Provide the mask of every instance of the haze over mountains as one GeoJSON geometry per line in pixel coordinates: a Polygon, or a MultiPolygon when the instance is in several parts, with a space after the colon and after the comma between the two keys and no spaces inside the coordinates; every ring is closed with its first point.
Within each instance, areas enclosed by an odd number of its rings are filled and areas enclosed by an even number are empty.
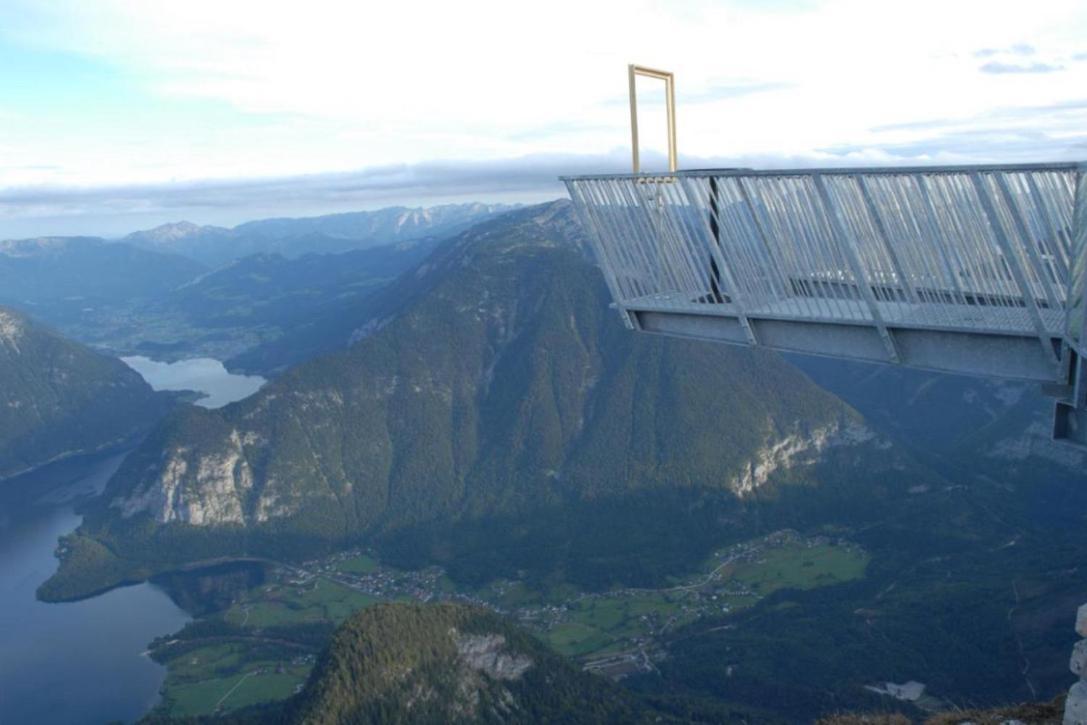
{"type": "MultiPolygon", "coordinates": [[[[119,354],[144,354],[170,358],[199,353],[229,359],[263,343],[270,343],[298,327],[308,327],[332,319],[424,257],[441,239],[507,208],[500,205],[466,204],[417,209],[398,208],[303,219],[274,219],[252,222],[230,229],[198,226],[184,222],[133,234],[117,243],[91,237],[45,238],[0,242],[0,303],[24,308],[76,340],[119,354]]],[[[305,359],[317,340],[281,353],[259,354],[254,369],[263,357],[275,358],[266,371],[305,359]]]]}
{"type": "MultiPolygon", "coordinates": [[[[1046,444],[1044,399],[1026,386],[800,358],[630,333],[619,322],[567,202],[557,202],[481,216],[449,237],[427,236],[330,254],[259,252],[214,268],[180,255],[168,233],[156,249],[92,240],[41,240],[5,245],[0,268],[21,281],[22,309],[44,310],[102,349],[179,357],[221,350],[232,366],[276,375],[257,395],[216,411],[184,406],[167,416],[128,457],[101,497],[84,506],[84,525],[61,543],[61,570],[39,590],[46,599],[73,599],[123,583],[233,558],[280,561],[305,602],[323,595],[335,577],[310,584],[299,571],[326,571],[325,557],[363,546],[396,572],[441,571],[440,586],[412,597],[474,596],[487,587],[510,587],[502,611],[526,611],[521,598],[541,597],[527,625],[604,599],[665,598],[676,588],[693,593],[643,648],[620,689],[576,669],[492,615],[429,607],[367,611],[335,637],[314,604],[281,605],[278,596],[228,612],[202,612],[169,664],[172,673],[232,637],[240,663],[267,662],[270,639],[287,648],[284,663],[332,644],[302,695],[274,716],[344,706],[343,717],[467,717],[474,702],[497,721],[552,711],[557,698],[601,703],[601,717],[711,722],[731,714],[789,722],[845,707],[874,707],[885,701],[863,687],[873,678],[922,679],[946,701],[999,702],[1055,692],[1062,684],[1067,644],[1050,624],[1087,593],[1076,569],[1086,538],[1082,455],[1046,444]],[[716,590],[685,583],[701,580],[720,546],[748,547],[781,530],[800,532],[801,550],[862,557],[859,569],[815,572],[762,553],[756,583],[716,590]],[[476,625],[516,646],[491,648],[488,661],[532,659],[553,691],[529,673],[508,679],[467,666],[456,634],[476,625]],[[374,684],[408,659],[419,666],[400,688],[374,684]],[[81,265],[103,275],[90,282],[68,272],[81,265]]],[[[134,424],[148,393],[120,363],[51,336],[64,377],[103,367],[111,410],[134,424]]],[[[656,613],[622,614],[621,608],[586,619],[578,644],[656,613]]],[[[31,372],[9,355],[0,364],[27,400],[43,399],[31,372]]],[[[58,440],[80,442],[59,422],[45,427],[58,440]]],[[[166,702],[179,703],[191,692],[179,685],[166,702]]]]}
{"type": "MultiPolygon", "coordinates": [[[[104,566],[158,569],[187,555],[186,539],[201,551],[278,553],[285,544],[315,550],[414,524],[502,514],[526,515],[573,500],[605,499],[640,491],[708,491],[743,497],[754,495],[778,470],[805,469],[832,448],[876,450],[880,445],[857,416],[774,355],[629,335],[609,311],[602,278],[580,251],[566,203],[516,211],[476,226],[441,246],[427,261],[379,294],[396,311],[380,313],[381,303],[365,304],[371,321],[359,320],[353,346],[291,369],[253,397],[221,411],[187,410],[174,417],[130,456],[85,528],[119,556],[104,566]],[[209,532],[224,532],[212,546],[209,532]]],[[[346,347],[351,341],[344,336],[328,339],[329,348],[346,347]]]]}
{"type": "Polygon", "coordinates": [[[425,208],[390,207],[374,211],[343,213],[316,217],[269,219],[249,222],[230,228],[197,225],[184,221],[130,234],[120,241],[143,248],[185,256],[214,268],[237,258],[260,253],[276,253],[289,258],[309,254],[329,254],[430,237],[446,237],[513,207],[502,205],[472,203],[443,205],[425,208]]]}

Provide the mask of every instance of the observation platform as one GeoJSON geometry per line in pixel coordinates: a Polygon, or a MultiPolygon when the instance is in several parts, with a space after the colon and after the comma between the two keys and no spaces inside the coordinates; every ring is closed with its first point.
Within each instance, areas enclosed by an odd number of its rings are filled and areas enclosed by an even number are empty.
{"type": "Polygon", "coordinates": [[[781,350],[905,365],[940,371],[1039,381],[1059,398],[1056,437],[1087,440],[1087,420],[1079,373],[1083,351],[1087,229],[1085,163],[985,166],[780,170],[718,169],[564,178],[624,322],[632,329],[781,350]]]}

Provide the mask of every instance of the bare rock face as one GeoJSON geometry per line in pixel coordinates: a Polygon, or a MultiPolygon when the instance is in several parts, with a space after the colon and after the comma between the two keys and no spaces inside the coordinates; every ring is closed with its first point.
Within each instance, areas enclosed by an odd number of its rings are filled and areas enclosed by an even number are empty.
{"type": "Polygon", "coordinates": [[[10,347],[17,352],[19,351],[18,342],[23,332],[23,327],[19,320],[13,315],[0,309],[0,343],[10,347]]]}
{"type": "Polygon", "coordinates": [[[480,706],[486,692],[490,692],[490,698],[497,715],[504,720],[512,716],[517,708],[516,698],[502,683],[520,679],[535,663],[529,656],[508,651],[506,637],[500,634],[462,634],[452,627],[448,632],[454,639],[457,661],[460,666],[456,687],[456,698],[451,711],[461,718],[475,719],[479,716],[480,706]]]}
{"type": "Polygon", "coordinates": [[[806,435],[796,433],[766,444],[754,454],[750,462],[730,481],[729,488],[741,498],[751,494],[767,482],[775,472],[815,463],[827,449],[838,446],[854,446],[873,440],[876,436],[868,427],[856,421],[849,421],[845,423],[835,423],[818,428],[806,435]]]}
{"type": "Polygon", "coordinates": [[[216,455],[193,456],[188,448],[181,447],[169,451],[159,476],[129,496],[115,499],[110,506],[120,509],[123,517],[128,518],[143,512],[150,513],[157,523],[180,522],[194,525],[239,524],[246,523],[243,505],[253,485],[253,474],[242,448],[242,438],[236,430],[229,437],[226,450],[216,455]]]}
{"type": "Polygon", "coordinates": [[[1082,679],[1087,678],[1087,639],[1079,641],[1074,647],[1072,656],[1070,662],[1070,668],[1073,673],[1082,679]]]}
{"type": "Polygon", "coordinates": [[[1083,725],[1087,724],[1087,682],[1081,681],[1072,686],[1067,697],[1063,721],[1063,725],[1083,725]]]}
{"type": "MultiPolygon", "coordinates": [[[[1075,645],[1070,662],[1070,670],[1081,679],[1073,685],[1069,691],[1066,701],[1063,725],[1087,725],[1087,639],[1082,639],[1075,645]]],[[[1078,609],[1076,623],[1076,632],[1082,637],[1087,638],[1087,603],[1078,609]]]]}
{"type": "Polygon", "coordinates": [[[505,651],[506,638],[499,634],[477,635],[467,635],[455,634],[458,657],[462,663],[472,670],[485,674],[496,680],[515,680],[520,678],[523,673],[533,666],[533,661],[525,655],[511,654],[505,651]]]}

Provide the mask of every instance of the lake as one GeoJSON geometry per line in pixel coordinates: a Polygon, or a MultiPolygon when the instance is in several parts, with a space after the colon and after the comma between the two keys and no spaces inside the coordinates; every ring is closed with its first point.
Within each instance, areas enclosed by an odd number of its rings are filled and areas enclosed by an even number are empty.
{"type": "MultiPolygon", "coordinates": [[[[155,704],[166,671],[144,654],[151,639],[177,631],[191,618],[159,587],[149,583],[120,588],[84,601],[51,605],[35,600],[36,588],[56,570],[55,548],[59,537],[77,528],[82,517],[74,510],[78,501],[99,493],[124,459],[124,453],[61,462],[0,484],[0,722],[69,725],[137,720],[155,704]]],[[[140,357],[124,359],[157,390],[194,390],[205,394],[198,404],[212,409],[251,395],[265,382],[263,378],[230,374],[218,360],[202,358],[167,364],[140,357]]]]}
{"type": "Polygon", "coordinates": [[[100,490],[124,458],[121,454],[93,460],[67,461],[7,482],[0,489],[0,723],[73,724],[137,719],[155,703],[166,671],[143,654],[152,638],[178,630],[190,619],[161,589],[149,584],[120,588],[82,602],[48,605],[35,600],[35,590],[58,567],[54,552],[58,538],[77,527],[81,518],[74,510],[75,501],[100,490]],[[50,492],[28,501],[24,492],[31,488],[50,492]]]}
{"type": "Polygon", "coordinates": [[[263,377],[234,374],[227,371],[221,362],[212,358],[194,358],[171,363],[161,362],[142,356],[121,357],[128,366],[138,371],[153,389],[174,391],[193,390],[206,395],[195,404],[209,408],[216,408],[247,397],[260,389],[266,381],[263,377]]]}

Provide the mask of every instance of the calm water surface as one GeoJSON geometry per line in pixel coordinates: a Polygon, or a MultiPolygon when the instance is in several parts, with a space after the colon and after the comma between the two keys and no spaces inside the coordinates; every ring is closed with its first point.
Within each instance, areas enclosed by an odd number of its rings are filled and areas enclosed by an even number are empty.
{"type": "MultiPolygon", "coordinates": [[[[36,588],[56,570],[55,548],[59,537],[76,529],[82,518],[74,511],[77,501],[99,493],[125,456],[113,455],[63,462],[0,484],[0,724],[29,723],[36,725],[97,724],[115,720],[133,721],[154,706],[166,671],[144,654],[153,638],[177,631],[190,619],[161,589],[149,583],[120,588],[78,603],[44,604],[35,599],[36,588]]],[[[199,404],[212,409],[251,395],[264,384],[264,378],[229,374],[219,361],[204,357],[167,365],[140,356],[124,360],[159,390],[195,390],[206,394],[199,404]]]]}
{"type": "Polygon", "coordinates": [[[73,509],[75,500],[100,490],[124,456],[116,456],[64,463],[0,484],[0,723],[68,724],[137,719],[155,703],[166,671],[142,653],[153,638],[179,630],[190,618],[157,587],[147,584],[121,588],[82,602],[49,605],[36,601],[35,590],[57,567],[54,551],[58,537],[73,530],[81,520],[73,509]],[[50,494],[27,499],[27,489],[50,490],[50,494]]]}
{"type": "Polygon", "coordinates": [[[258,390],[266,381],[263,377],[233,374],[227,371],[220,361],[210,358],[195,358],[171,363],[159,362],[143,356],[122,357],[124,362],[141,374],[154,390],[195,390],[206,394],[197,404],[209,408],[217,408],[250,395],[258,390]]]}

